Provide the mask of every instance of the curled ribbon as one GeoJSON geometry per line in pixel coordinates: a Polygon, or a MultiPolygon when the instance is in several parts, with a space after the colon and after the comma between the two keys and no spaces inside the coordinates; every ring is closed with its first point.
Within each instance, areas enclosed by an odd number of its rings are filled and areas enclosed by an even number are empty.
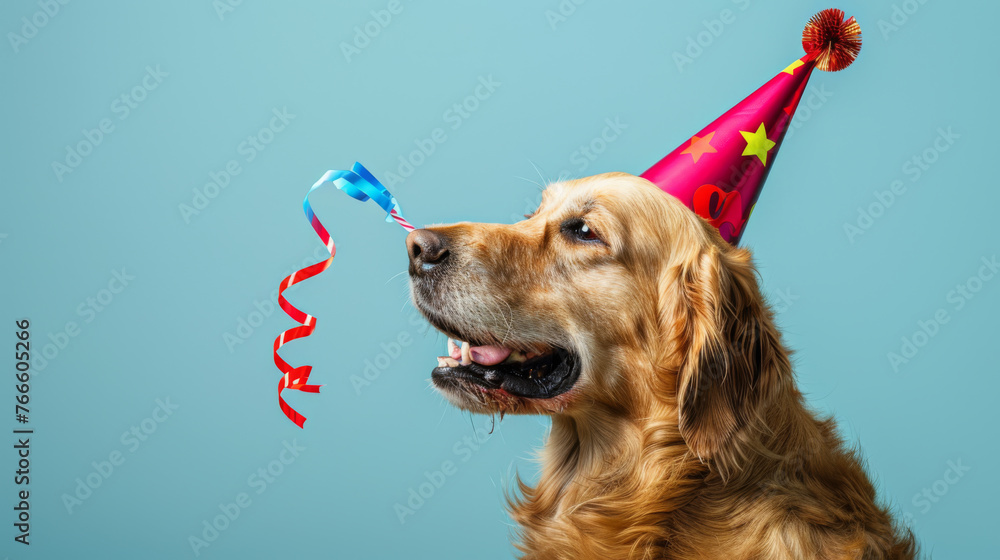
{"type": "Polygon", "coordinates": [[[318,394],[321,385],[308,384],[312,366],[292,367],[279,356],[278,351],[287,342],[311,335],[315,330],[316,318],[299,310],[289,303],[283,294],[284,290],[295,284],[319,274],[329,267],[336,253],[336,247],[330,235],[315,214],[309,202],[309,195],[319,187],[331,183],[351,197],[363,202],[370,199],[387,212],[386,222],[395,221],[408,232],[416,229],[403,218],[398,204],[388,191],[364,166],[356,162],[350,170],[329,170],[310,189],[304,198],[303,205],[306,216],[315,231],[330,253],[330,258],[299,270],[284,278],[279,286],[278,299],[279,306],[294,320],[300,324],[281,333],[274,341],[274,362],[283,375],[278,386],[279,407],[290,420],[302,428],[306,418],[293,409],[282,397],[282,390],[289,389],[318,394]]]}
{"type": "Polygon", "coordinates": [[[738,235],[746,220],[742,219],[742,203],[739,191],[733,191],[727,192],[712,184],[704,184],[695,191],[693,198],[693,208],[696,213],[706,219],[715,227],[721,230],[722,225],[728,223],[733,229],[731,235],[738,235]]]}

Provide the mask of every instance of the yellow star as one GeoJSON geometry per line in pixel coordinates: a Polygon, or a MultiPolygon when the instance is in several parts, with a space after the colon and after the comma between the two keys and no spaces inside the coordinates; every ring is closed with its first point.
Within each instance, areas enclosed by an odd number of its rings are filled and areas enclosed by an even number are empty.
{"type": "Polygon", "coordinates": [[[782,71],[791,75],[794,74],[795,69],[804,65],[804,63],[800,60],[796,60],[787,67],[782,71]]]}
{"type": "Polygon", "coordinates": [[[756,155],[766,167],[767,152],[775,146],[775,142],[768,140],[764,124],[762,122],[756,132],[739,131],[748,144],[742,154],[743,156],[752,155],[756,155]]]}
{"type": "Polygon", "coordinates": [[[693,136],[691,140],[691,144],[680,154],[691,154],[695,163],[699,160],[700,157],[706,153],[717,153],[717,151],[710,143],[714,135],[714,131],[703,137],[693,136]]]}

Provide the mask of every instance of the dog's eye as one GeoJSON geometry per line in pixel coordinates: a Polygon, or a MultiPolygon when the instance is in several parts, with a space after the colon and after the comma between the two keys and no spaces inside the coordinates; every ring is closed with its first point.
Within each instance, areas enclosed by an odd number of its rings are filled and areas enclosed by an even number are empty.
{"type": "Polygon", "coordinates": [[[574,218],[562,223],[562,231],[576,240],[588,242],[598,242],[602,241],[597,232],[590,227],[582,218],[574,218]]]}

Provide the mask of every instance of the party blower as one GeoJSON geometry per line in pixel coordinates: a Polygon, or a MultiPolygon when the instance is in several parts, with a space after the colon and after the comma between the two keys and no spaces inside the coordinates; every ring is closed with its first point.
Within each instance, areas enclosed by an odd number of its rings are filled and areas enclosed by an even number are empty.
{"type": "MultiPolygon", "coordinates": [[[[678,199],[713,225],[727,242],[738,244],[813,70],[838,71],[847,67],[856,59],[861,47],[861,30],[854,18],[837,9],[827,9],[812,17],[802,33],[802,44],[806,54],[789,65],[769,81],[671,152],[641,175],[678,199]]],[[[300,325],[282,332],[274,341],[274,361],[282,375],[278,385],[279,407],[291,421],[302,428],[306,419],[285,402],[281,394],[284,389],[318,393],[320,386],[308,383],[312,366],[291,367],[277,352],[286,342],[311,335],[315,329],[316,318],[297,309],[282,294],[288,287],[319,274],[330,266],[336,251],[333,240],[314,212],[309,202],[309,193],[330,183],[358,201],[372,200],[387,213],[386,222],[397,222],[407,233],[415,228],[403,218],[398,204],[386,188],[360,163],[355,163],[351,170],[328,170],[309,190],[303,203],[306,217],[330,253],[328,259],[297,271],[284,279],[279,286],[279,306],[300,325]]]]}

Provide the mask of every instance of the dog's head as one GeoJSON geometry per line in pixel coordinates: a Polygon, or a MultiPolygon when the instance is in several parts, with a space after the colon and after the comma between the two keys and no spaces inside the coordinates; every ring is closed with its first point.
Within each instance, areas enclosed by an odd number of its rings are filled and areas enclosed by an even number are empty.
{"type": "Polygon", "coordinates": [[[549,185],[536,212],[515,225],[463,223],[415,230],[407,238],[412,301],[433,326],[449,337],[449,355],[440,357],[431,377],[435,385],[455,406],[475,412],[568,414],[581,419],[595,413],[674,418],[691,449],[706,458],[748,422],[777,380],[768,378],[766,361],[784,358],[773,346],[777,336],[759,292],[748,252],[729,246],[709,223],[648,181],[622,172],[549,185]]]}

